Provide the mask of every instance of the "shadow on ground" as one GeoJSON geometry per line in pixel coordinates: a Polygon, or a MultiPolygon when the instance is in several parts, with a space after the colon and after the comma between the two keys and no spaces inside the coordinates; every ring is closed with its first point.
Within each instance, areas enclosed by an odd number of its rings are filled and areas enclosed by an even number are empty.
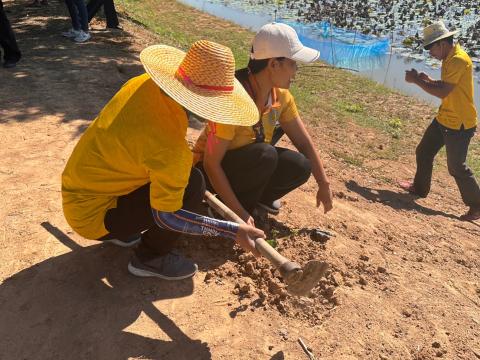
{"type": "Polygon", "coordinates": [[[389,206],[394,209],[399,210],[415,211],[422,214],[431,216],[436,215],[442,216],[453,219],[458,219],[458,217],[452,214],[446,213],[442,211],[431,209],[423,206],[415,202],[415,197],[409,194],[382,189],[374,189],[362,186],[352,180],[345,183],[347,189],[358,194],[368,200],[389,206]]]}
{"type": "MultiPolygon", "coordinates": [[[[23,56],[15,69],[0,69],[0,123],[35,121],[50,116],[58,117],[63,123],[75,120],[93,120],[101,109],[128,79],[144,72],[138,60],[138,51],[133,49],[132,37],[126,32],[93,31],[92,40],[81,45],[61,36],[61,32],[72,26],[64,3],[55,1],[46,6],[38,8],[26,8],[27,1],[15,3],[6,0],[5,6],[23,56]]],[[[78,126],[78,134],[84,130],[88,124],[78,126]]]]}
{"type": "Polygon", "coordinates": [[[171,320],[151,303],[161,299],[174,299],[190,295],[193,291],[192,279],[172,283],[150,279],[139,279],[127,274],[126,267],[130,253],[124,249],[101,245],[82,248],[60,230],[48,223],[41,225],[72,251],[44,261],[28,268],[5,280],[0,287],[0,359],[120,359],[137,358],[186,360],[195,359],[211,359],[209,345],[190,338],[171,320]],[[125,329],[136,321],[142,312],[149,317],[170,340],[159,340],[136,334],[125,329]]]}

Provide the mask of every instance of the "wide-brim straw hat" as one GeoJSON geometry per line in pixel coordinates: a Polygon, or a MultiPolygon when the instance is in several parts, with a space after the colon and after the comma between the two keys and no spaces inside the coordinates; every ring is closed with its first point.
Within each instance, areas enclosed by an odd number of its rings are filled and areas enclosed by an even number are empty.
{"type": "Polygon", "coordinates": [[[235,62],[231,50],[227,47],[210,41],[200,40],[193,44],[187,53],[173,47],[165,45],[154,45],[143,50],[140,55],[140,59],[146,71],[157,85],[169,96],[192,113],[204,119],[218,123],[245,126],[250,126],[258,122],[259,114],[257,107],[243,87],[235,78],[235,62]]]}
{"type": "Polygon", "coordinates": [[[437,21],[428,26],[424,28],[423,33],[423,47],[427,47],[433,43],[456,34],[459,31],[449,31],[446,27],[443,21],[437,21]]]}

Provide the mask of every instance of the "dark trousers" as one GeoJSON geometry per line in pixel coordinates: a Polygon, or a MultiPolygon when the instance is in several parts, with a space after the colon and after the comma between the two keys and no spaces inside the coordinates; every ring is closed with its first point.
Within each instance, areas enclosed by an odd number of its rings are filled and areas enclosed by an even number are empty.
{"type": "MultiPolygon", "coordinates": [[[[305,183],[308,179],[311,173],[310,161],[298,152],[264,143],[253,143],[237,149],[227,151],[222,161],[221,165],[237,198],[247,212],[251,213],[259,202],[268,204],[280,198],[305,183]]],[[[201,162],[198,166],[204,173],[203,165],[201,162]]],[[[207,179],[207,187],[211,187],[207,179]]]]}
{"type": "Polygon", "coordinates": [[[440,125],[435,118],[425,132],[416,150],[417,171],[414,180],[414,185],[416,193],[422,197],[426,197],[430,190],[434,158],[442,147],[446,147],[448,171],[454,178],[460,191],[463,202],[468,206],[476,208],[480,208],[480,189],[473,173],[466,163],[469,144],[475,132],[475,128],[467,129],[453,130],[440,125]]]}
{"type": "Polygon", "coordinates": [[[84,0],[65,0],[72,22],[72,28],[75,30],[83,30],[84,32],[88,32],[88,18],[87,9],[84,0]]]}
{"type": "Polygon", "coordinates": [[[94,17],[103,4],[104,8],[104,11],[106,19],[106,24],[107,28],[114,28],[118,27],[119,23],[118,19],[117,14],[113,0],[90,0],[87,5],[88,17],[88,23],[94,17]]]}
{"type": "MultiPolygon", "coordinates": [[[[150,202],[150,183],[149,183],[124,196],[119,197],[117,203],[117,207],[108,210],[105,217],[104,224],[110,233],[98,240],[107,240],[113,238],[124,240],[143,231],[142,240],[136,251],[137,256],[141,259],[146,260],[157,256],[166,255],[174,246],[181,233],[166,230],[156,225],[152,213],[150,202]]],[[[193,168],[190,175],[189,181],[184,194],[182,208],[191,211],[197,211],[204,197],[205,191],[205,181],[201,172],[197,169],[193,168]]]]}
{"type": "Polygon", "coordinates": [[[12,29],[9,21],[5,13],[3,6],[2,0],[0,0],[0,45],[3,49],[4,53],[3,55],[4,61],[18,61],[21,57],[21,53],[19,49],[12,29]]]}

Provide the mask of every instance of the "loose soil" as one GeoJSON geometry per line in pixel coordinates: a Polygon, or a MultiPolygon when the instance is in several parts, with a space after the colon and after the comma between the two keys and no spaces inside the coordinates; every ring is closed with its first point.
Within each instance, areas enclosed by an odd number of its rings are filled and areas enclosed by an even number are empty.
{"type": "MultiPolygon", "coordinates": [[[[370,160],[368,168],[355,166],[331,154],[348,151],[348,143],[335,140],[334,133],[352,133],[352,143],[374,138],[371,132],[352,123],[325,127],[320,119],[309,128],[325,162],[335,194],[335,209],[325,216],[315,205],[316,186],[313,180],[282,199],[283,208],[278,216],[265,218],[263,226],[282,254],[301,264],[315,258],[329,262],[331,269],[308,298],[290,297],[280,277],[264,259],[256,260],[222,239],[183,237],[179,249],[197,261],[200,270],[194,278],[176,283],[134,277],[126,271],[131,251],[83,239],[72,231],[64,220],[61,207],[60,174],[77,140],[93,118],[126,80],[143,72],[137,56],[144,47],[159,41],[154,34],[122,18],[123,32],[104,31],[104,22],[93,22],[93,41],[79,45],[61,37],[60,32],[70,26],[62,3],[53,3],[46,7],[27,9],[21,3],[5,2],[24,56],[15,70],[0,70],[1,207],[0,212],[0,359],[308,359],[296,340],[301,337],[319,359],[480,359],[480,228],[478,223],[459,222],[457,216],[465,211],[455,184],[443,167],[436,170],[430,197],[421,200],[400,192],[388,180],[413,176],[415,151],[399,160],[370,160]],[[312,228],[332,232],[330,239],[311,236],[312,228]]],[[[432,109],[416,103],[419,118],[429,118],[432,109]]],[[[200,131],[192,126],[187,135],[192,142],[200,131]]],[[[416,143],[419,131],[411,136],[416,143]]],[[[281,145],[292,146],[283,139],[281,145]]]]}

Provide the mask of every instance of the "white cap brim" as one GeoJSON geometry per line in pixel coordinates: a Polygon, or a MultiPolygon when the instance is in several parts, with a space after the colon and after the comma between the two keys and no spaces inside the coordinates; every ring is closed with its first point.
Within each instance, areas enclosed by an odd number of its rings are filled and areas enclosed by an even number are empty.
{"type": "Polygon", "coordinates": [[[319,56],[320,56],[320,52],[317,50],[304,46],[303,48],[294,54],[291,58],[292,60],[304,63],[310,63],[315,61],[318,60],[319,56]]]}

